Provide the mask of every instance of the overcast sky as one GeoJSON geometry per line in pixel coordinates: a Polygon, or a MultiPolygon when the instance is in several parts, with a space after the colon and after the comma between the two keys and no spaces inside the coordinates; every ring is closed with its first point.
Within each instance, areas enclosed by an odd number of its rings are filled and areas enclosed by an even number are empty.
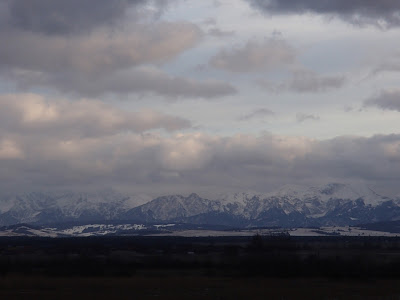
{"type": "Polygon", "coordinates": [[[59,189],[87,189],[111,187],[134,193],[144,193],[152,195],[197,192],[204,196],[222,192],[251,190],[265,192],[286,184],[316,185],[331,182],[363,182],[385,194],[400,194],[400,2],[396,0],[294,0],[208,0],[196,1],[172,0],[0,0],[0,165],[0,189],[4,191],[21,191],[59,189]]]}

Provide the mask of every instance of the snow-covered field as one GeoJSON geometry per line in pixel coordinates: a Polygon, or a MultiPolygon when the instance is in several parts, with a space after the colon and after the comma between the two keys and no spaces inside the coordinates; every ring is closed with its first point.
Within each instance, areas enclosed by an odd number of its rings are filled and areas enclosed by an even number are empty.
{"type": "Polygon", "coordinates": [[[349,226],[340,227],[336,226],[332,227],[310,228],[276,229],[253,229],[231,230],[212,230],[192,229],[180,230],[174,229],[175,224],[168,224],[147,226],[142,224],[122,224],[118,225],[104,224],[90,224],[86,225],[73,226],[65,229],[49,228],[33,228],[29,226],[23,225],[16,227],[0,230],[0,236],[27,236],[50,237],[87,237],[91,236],[122,235],[135,235],[139,234],[151,236],[167,236],[190,237],[223,237],[246,236],[253,236],[257,234],[264,236],[331,236],[358,236],[362,237],[375,236],[395,237],[400,235],[400,234],[380,231],[365,230],[358,227],[347,227],[349,226]],[[154,234],[154,230],[160,231],[154,234]],[[147,234],[146,230],[151,230],[147,234]]]}
{"type": "Polygon", "coordinates": [[[204,237],[245,236],[253,236],[257,234],[264,236],[275,236],[288,234],[291,236],[362,236],[366,237],[371,236],[380,236],[393,237],[400,236],[400,234],[387,232],[366,230],[356,227],[322,227],[318,229],[310,228],[280,229],[255,229],[228,231],[206,230],[189,230],[175,231],[166,233],[152,234],[152,236],[169,236],[192,237],[204,237]]]}
{"type": "Polygon", "coordinates": [[[334,226],[336,227],[321,227],[320,229],[308,228],[298,228],[290,230],[289,233],[292,236],[334,236],[332,235],[339,236],[366,236],[364,237],[373,236],[386,236],[393,237],[400,236],[400,234],[387,232],[377,231],[365,230],[358,227],[340,227],[334,226]]]}

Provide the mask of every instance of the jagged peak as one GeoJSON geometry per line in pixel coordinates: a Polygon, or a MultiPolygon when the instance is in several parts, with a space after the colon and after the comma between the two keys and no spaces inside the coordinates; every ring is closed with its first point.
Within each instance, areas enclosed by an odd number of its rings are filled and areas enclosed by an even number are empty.
{"type": "Polygon", "coordinates": [[[247,191],[245,192],[241,192],[227,193],[221,194],[216,197],[216,200],[221,202],[222,203],[226,204],[231,203],[238,203],[244,205],[245,205],[247,201],[255,197],[262,198],[263,198],[262,194],[252,191],[247,191]]]}
{"type": "Polygon", "coordinates": [[[186,198],[190,199],[194,199],[192,198],[197,199],[201,199],[201,197],[196,193],[192,193],[186,198]]]}

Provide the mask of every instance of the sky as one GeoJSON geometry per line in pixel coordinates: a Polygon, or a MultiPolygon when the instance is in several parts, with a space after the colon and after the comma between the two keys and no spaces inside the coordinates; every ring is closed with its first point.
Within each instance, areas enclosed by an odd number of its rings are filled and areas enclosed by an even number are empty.
{"type": "Polygon", "coordinates": [[[332,182],[364,183],[387,195],[400,195],[400,2],[396,0],[330,0],[228,0],[0,0],[0,166],[0,190],[9,192],[60,189],[96,189],[111,187],[131,193],[143,193],[155,196],[170,193],[198,193],[205,195],[248,190],[266,192],[286,184],[317,185],[332,182]]]}

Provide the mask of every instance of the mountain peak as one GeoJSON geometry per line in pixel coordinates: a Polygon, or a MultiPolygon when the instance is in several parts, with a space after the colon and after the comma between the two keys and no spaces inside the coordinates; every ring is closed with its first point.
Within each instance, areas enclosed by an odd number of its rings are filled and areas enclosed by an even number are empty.
{"type": "Polygon", "coordinates": [[[248,192],[243,192],[227,193],[221,194],[217,197],[217,201],[221,201],[220,202],[225,204],[232,203],[236,203],[240,204],[245,205],[247,201],[255,197],[257,197],[262,198],[261,194],[251,191],[246,191],[248,192]]]}
{"type": "MultiPolygon", "coordinates": [[[[272,224],[281,224],[281,226],[312,224],[354,224],[360,220],[369,221],[369,217],[375,213],[382,216],[373,216],[378,219],[392,218],[398,212],[388,211],[384,202],[391,200],[378,194],[365,184],[348,184],[335,182],[317,187],[311,187],[296,185],[286,185],[274,192],[266,194],[261,194],[250,191],[223,194],[211,200],[200,197],[197,193],[192,193],[187,196],[177,195],[171,195],[161,196],[153,200],[148,197],[127,196],[111,190],[88,193],[77,192],[55,193],[28,193],[1,198],[0,204],[0,225],[6,225],[24,222],[29,223],[42,223],[61,222],[75,220],[79,221],[100,220],[128,220],[195,222],[202,224],[226,222],[237,222],[251,226],[268,226],[272,224]],[[358,200],[362,200],[367,205],[361,205],[358,200]]],[[[400,214],[400,204],[398,208],[400,214]]]]}
{"type": "Polygon", "coordinates": [[[192,193],[186,198],[191,199],[200,199],[200,196],[196,193],[192,193]]]}
{"type": "Polygon", "coordinates": [[[343,199],[353,200],[362,199],[365,204],[375,206],[387,200],[387,198],[380,195],[374,191],[371,187],[364,183],[355,183],[351,184],[337,183],[330,183],[319,189],[320,193],[324,195],[324,196],[328,198],[343,199]]]}

